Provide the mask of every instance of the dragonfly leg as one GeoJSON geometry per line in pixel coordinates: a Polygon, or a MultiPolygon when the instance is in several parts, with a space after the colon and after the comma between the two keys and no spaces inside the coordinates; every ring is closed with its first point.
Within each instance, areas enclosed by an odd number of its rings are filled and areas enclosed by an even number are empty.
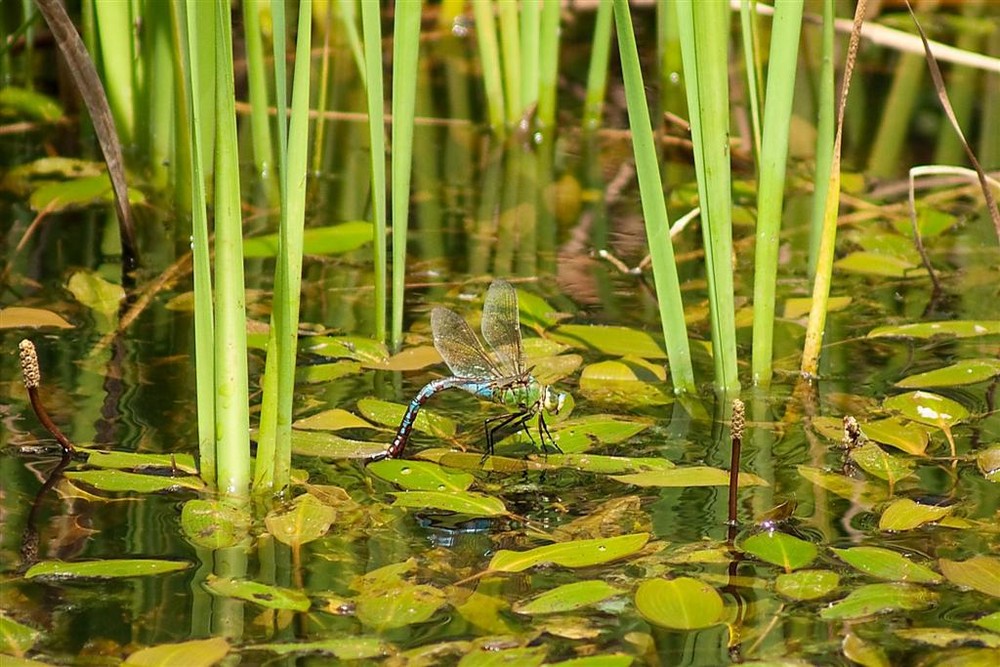
{"type": "Polygon", "coordinates": [[[539,415],[539,423],[538,428],[540,441],[541,439],[543,454],[545,450],[545,436],[547,436],[550,444],[559,454],[563,453],[561,449],[555,441],[544,419],[544,414],[540,412],[539,415]]]}
{"type": "Polygon", "coordinates": [[[486,430],[487,448],[487,452],[484,457],[493,455],[496,438],[496,434],[503,429],[513,424],[517,427],[523,426],[525,420],[530,417],[530,413],[511,413],[489,418],[485,420],[484,425],[486,430]]]}

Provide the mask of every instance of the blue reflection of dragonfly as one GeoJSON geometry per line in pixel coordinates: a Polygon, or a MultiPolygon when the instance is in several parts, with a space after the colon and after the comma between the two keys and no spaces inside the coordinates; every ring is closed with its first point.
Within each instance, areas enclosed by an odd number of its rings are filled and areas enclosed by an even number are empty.
{"type": "Polygon", "coordinates": [[[506,407],[509,413],[486,419],[487,454],[493,454],[495,436],[501,429],[522,428],[532,437],[525,422],[538,414],[538,434],[544,450],[544,436],[558,450],[544,419],[544,413],[558,414],[567,395],[554,391],[534,378],[524,362],[516,291],[507,281],[497,279],[492,283],[485,298],[482,317],[482,335],[492,350],[491,356],[463,318],[449,309],[438,307],[431,312],[431,322],[434,344],[454,376],[435,380],[425,385],[411,402],[388,449],[376,458],[397,458],[401,456],[410,436],[418,411],[430,397],[443,390],[457,388],[506,407]]]}

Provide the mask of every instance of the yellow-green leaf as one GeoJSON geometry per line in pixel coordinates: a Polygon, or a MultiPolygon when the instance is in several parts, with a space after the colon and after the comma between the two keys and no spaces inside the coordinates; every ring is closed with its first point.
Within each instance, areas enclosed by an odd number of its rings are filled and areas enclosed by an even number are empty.
{"type": "Polygon", "coordinates": [[[636,591],[635,598],[636,608],[647,621],[663,627],[682,630],[690,630],[709,627],[721,621],[724,604],[720,595],[713,587],[704,582],[688,577],[681,577],[672,580],[654,579],[642,582],[636,591]]]}
{"type": "Polygon", "coordinates": [[[208,639],[195,640],[171,644],[163,644],[142,649],[131,654],[123,663],[124,667],[171,667],[175,665],[183,665],[187,667],[210,667],[217,664],[228,654],[230,648],[229,644],[222,636],[208,639]]]}
{"type": "Polygon", "coordinates": [[[939,565],[946,578],[955,585],[973,589],[994,597],[1000,597],[1000,559],[994,556],[978,555],[963,561],[958,561],[946,559],[939,559],[939,565]]]}
{"type": "Polygon", "coordinates": [[[496,498],[482,494],[465,491],[403,491],[394,493],[395,499],[392,506],[412,508],[423,510],[440,510],[473,516],[497,516],[506,514],[507,510],[503,502],[496,498]]]}
{"type": "Polygon", "coordinates": [[[520,614],[531,615],[545,614],[571,611],[592,605],[619,594],[621,590],[601,580],[586,580],[563,585],[547,591],[528,600],[513,604],[513,611],[520,614]]]}
{"type": "Polygon", "coordinates": [[[889,505],[884,511],[879,522],[879,530],[896,531],[911,530],[924,524],[936,521],[948,515],[953,511],[953,507],[944,507],[924,505],[908,499],[898,499],[889,505]]]}
{"type": "Polygon", "coordinates": [[[184,570],[191,566],[189,562],[181,561],[146,559],[109,559],[105,560],[74,562],[56,561],[42,561],[32,566],[24,575],[27,580],[38,577],[64,579],[87,578],[106,579],[150,576],[184,570]]]}
{"type": "Polygon", "coordinates": [[[311,605],[308,597],[303,591],[265,584],[255,581],[216,576],[210,573],[204,584],[205,588],[217,596],[237,599],[247,601],[269,609],[297,611],[307,611],[311,605]]]}
{"type": "Polygon", "coordinates": [[[550,563],[572,568],[583,567],[605,563],[632,555],[644,547],[649,538],[649,534],[643,532],[608,538],[578,540],[548,545],[520,552],[504,550],[498,551],[490,561],[489,569],[494,571],[513,572],[520,572],[539,564],[550,563]]]}

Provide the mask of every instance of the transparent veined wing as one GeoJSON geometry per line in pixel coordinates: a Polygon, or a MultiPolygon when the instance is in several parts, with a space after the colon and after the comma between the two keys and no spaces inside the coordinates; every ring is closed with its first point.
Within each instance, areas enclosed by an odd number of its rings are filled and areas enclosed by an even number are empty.
{"type": "Polygon", "coordinates": [[[449,309],[438,307],[431,312],[431,323],[434,345],[455,377],[487,380],[504,376],[489,357],[482,345],[463,318],[449,309]]]}
{"type": "Polygon", "coordinates": [[[516,290],[510,283],[498,279],[491,284],[484,302],[481,327],[484,338],[493,350],[501,373],[505,377],[521,377],[525,371],[522,355],[522,342],[520,329],[518,303],[516,290]]]}

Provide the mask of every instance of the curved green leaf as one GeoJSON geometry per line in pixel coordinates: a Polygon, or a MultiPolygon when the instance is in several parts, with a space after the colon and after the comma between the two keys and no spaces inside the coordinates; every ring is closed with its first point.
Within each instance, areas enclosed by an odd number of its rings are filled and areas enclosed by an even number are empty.
{"type": "Polygon", "coordinates": [[[211,549],[218,549],[233,546],[247,539],[252,518],[245,508],[220,500],[193,499],[185,503],[181,515],[181,527],[188,539],[196,546],[211,549]]]}
{"type": "Polygon", "coordinates": [[[34,628],[20,623],[0,613],[0,651],[22,657],[37,641],[42,633],[34,628]]]}
{"type": "Polygon", "coordinates": [[[293,422],[293,428],[307,430],[317,430],[334,431],[352,429],[370,429],[375,428],[372,424],[348,411],[341,408],[333,408],[293,422]]]}
{"type": "Polygon", "coordinates": [[[786,597],[797,600],[813,600],[826,596],[839,585],[840,578],[837,573],[827,570],[800,570],[781,574],[775,579],[775,590],[786,597]]]}
{"type": "Polygon", "coordinates": [[[110,559],[103,560],[76,562],[52,561],[44,561],[34,564],[24,575],[27,580],[38,577],[67,579],[82,578],[113,579],[155,575],[179,571],[191,567],[189,562],[149,559],[110,559]]]}
{"type": "Polygon", "coordinates": [[[953,321],[927,322],[877,327],[867,334],[867,338],[889,337],[918,338],[922,339],[940,336],[963,338],[1000,334],[1000,320],[988,321],[973,321],[951,320],[953,321]]]}
{"type": "Polygon", "coordinates": [[[192,475],[198,474],[197,467],[192,455],[183,453],[175,454],[157,454],[94,450],[81,447],[77,447],[78,452],[87,453],[87,465],[100,468],[134,470],[155,469],[168,471],[172,470],[192,475]]]}
{"type": "Polygon", "coordinates": [[[850,593],[847,597],[821,610],[820,617],[826,620],[835,620],[858,619],[878,614],[906,610],[920,610],[933,605],[937,600],[937,594],[924,588],[915,585],[902,583],[881,583],[863,586],[850,593]]]}
{"type": "Polygon", "coordinates": [[[512,608],[514,612],[527,615],[548,614],[576,610],[602,601],[621,593],[622,591],[601,580],[586,580],[563,585],[545,592],[526,601],[515,603],[512,608]]]}
{"type": "Polygon", "coordinates": [[[676,467],[670,460],[649,457],[642,458],[607,456],[582,453],[583,454],[550,454],[545,457],[545,462],[552,466],[568,468],[589,472],[603,474],[611,474],[634,473],[655,470],[663,470],[676,467]]]}
{"type": "Polygon", "coordinates": [[[843,549],[832,548],[833,552],[842,560],[860,571],[875,577],[886,580],[916,583],[937,583],[941,581],[941,576],[924,566],[913,562],[903,555],[895,551],[879,547],[861,546],[843,549]]]}
{"type": "Polygon", "coordinates": [[[219,577],[211,573],[204,583],[205,588],[215,595],[247,601],[269,609],[296,611],[305,611],[309,609],[310,601],[306,594],[300,590],[279,587],[248,580],[219,577]]]}
{"type": "Polygon", "coordinates": [[[970,588],[994,597],[1000,597],[1000,558],[984,555],[978,555],[963,561],[958,561],[946,559],[939,559],[939,565],[946,578],[952,583],[962,587],[970,588]]]}
{"type": "Polygon", "coordinates": [[[916,422],[906,421],[894,417],[878,420],[868,421],[862,424],[862,430],[867,437],[876,442],[894,447],[904,452],[918,456],[923,456],[929,443],[929,433],[925,426],[916,422]]]}
{"type": "Polygon", "coordinates": [[[392,586],[381,587],[377,586],[364,588],[356,599],[356,616],[362,624],[380,631],[403,627],[428,620],[447,600],[443,591],[428,585],[419,585],[401,580],[392,586]]]}
{"type": "MultiPolygon", "coordinates": [[[[372,223],[365,221],[351,221],[324,227],[317,227],[304,230],[303,237],[304,253],[308,255],[332,255],[343,254],[364,246],[372,240],[372,223]]],[[[245,258],[258,257],[275,257],[278,251],[279,235],[274,234],[248,238],[243,241],[243,250],[245,258]]]]}
{"type": "MultiPolygon", "coordinates": [[[[374,398],[365,398],[357,401],[357,408],[364,417],[375,423],[393,428],[398,427],[408,407],[374,398]]],[[[438,437],[453,437],[458,429],[455,421],[435,413],[433,409],[424,407],[417,414],[414,424],[414,430],[438,437]]]]}
{"type": "Polygon", "coordinates": [[[303,653],[319,653],[332,655],[342,660],[357,660],[382,657],[389,655],[390,649],[382,640],[376,637],[350,637],[346,638],[293,643],[269,643],[243,646],[243,650],[258,650],[269,651],[279,655],[285,655],[303,653]]]}
{"type": "Polygon", "coordinates": [[[896,531],[901,531],[914,529],[926,523],[935,522],[948,515],[953,511],[953,507],[944,507],[924,505],[908,499],[898,499],[887,507],[880,518],[879,525],[879,530],[896,531]]]}
{"type": "MultiPolygon", "coordinates": [[[[712,486],[729,486],[729,472],[725,470],[703,466],[688,466],[659,470],[653,470],[627,475],[612,476],[612,479],[628,484],[645,487],[679,487],[712,486]]],[[[770,486],[767,482],[758,476],[749,473],[741,472],[739,476],[739,486],[770,486]]]]}
{"type": "Polygon", "coordinates": [[[640,330],[617,326],[567,324],[558,326],[549,332],[548,336],[552,339],[578,349],[595,350],[611,356],[624,356],[631,355],[647,359],[666,359],[666,354],[661,344],[649,334],[640,330]]]}
{"type": "Polygon", "coordinates": [[[95,470],[75,471],[64,473],[68,479],[86,484],[102,491],[117,492],[154,493],[168,491],[189,490],[200,491],[205,488],[204,482],[197,476],[166,477],[140,474],[111,469],[113,470],[95,470]]]}
{"type": "Polygon", "coordinates": [[[969,416],[968,410],[958,402],[926,391],[916,391],[889,397],[882,403],[886,409],[898,412],[908,419],[935,427],[947,427],[964,420],[969,416]]]}
{"type": "Polygon", "coordinates": [[[1000,360],[989,358],[984,359],[973,359],[963,360],[951,365],[941,368],[909,376],[897,382],[895,386],[903,388],[920,388],[962,386],[987,381],[1000,374],[1000,360]]]}
{"type": "Polygon", "coordinates": [[[800,465],[796,468],[802,476],[812,483],[841,497],[852,501],[865,508],[870,508],[883,501],[888,497],[887,491],[884,486],[860,480],[849,478],[844,475],[830,472],[807,466],[800,465]]]}
{"type": "Polygon", "coordinates": [[[210,667],[221,661],[229,652],[230,646],[226,639],[218,637],[208,639],[187,641],[173,644],[163,644],[142,649],[131,654],[123,663],[124,667],[170,667],[174,665],[183,665],[187,667],[210,667]]]}
{"type": "Polygon", "coordinates": [[[668,390],[664,369],[638,357],[631,360],[609,360],[587,365],[581,373],[579,381],[581,394],[593,401],[631,406],[666,405],[673,401],[672,393],[668,390]]]}
{"type": "Polygon", "coordinates": [[[297,547],[320,538],[328,532],[337,515],[336,509],[323,503],[316,497],[311,494],[302,494],[294,499],[290,506],[276,508],[269,512],[264,520],[267,530],[280,542],[290,546],[297,547]]]}
{"type": "Polygon", "coordinates": [[[636,608],[647,621],[670,629],[690,630],[709,627],[721,621],[724,604],[720,595],[713,587],[699,580],[687,577],[681,577],[673,580],[656,579],[644,581],[638,588],[635,595],[636,608]]]}
{"type": "Polygon", "coordinates": [[[488,569],[493,571],[512,572],[520,572],[543,563],[551,563],[571,568],[584,567],[608,562],[629,556],[641,550],[649,540],[649,533],[635,533],[615,537],[579,540],[548,545],[521,552],[502,550],[497,552],[491,560],[488,569]]]}
{"type": "Polygon", "coordinates": [[[339,459],[369,459],[376,455],[384,453],[388,447],[388,443],[350,440],[334,434],[323,431],[305,431],[292,429],[291,440],[292,451],[297,455],[339,459]]]}
{"type": "Polygon", "coordinates": [[[473,516],[497,516],[506,514],[507,510],[503,502],[496,498],[482,494],[464,491],[403,491],[394,493],[395,499],[392,506],[397,507],[414,508],[424,510],[440,510],[473,516]]]}
{"type": "Polygon", "coordinates": [[[465,491],[471,486],[475,479],[472,474],[449,471],[434,463],[426,461],[387,459],[368,465],[367,470],[380,478],[393,483],[407,490],[418,491],[465,491]]]}
{"type": "Polygon", "coordinates": [[[914,461],[893,456],[884,451],[876,444],[871,441],[859,447],[851,450],[850,457],[861,469],[870,474],[886,481],[893,485],[901,479],[913,474],[915,467],[914,461]]]}
{"type": "Polygon", "coordinates": [[[746,539],[741,545],[743,550],[767,562],[784,567],[786,571],[790,571],[801,568],[813,561],[818,553],[816,546],[812,543],[781,532],[771,531],[756,534],[746,539]]]}
{"type": "Polygon", "coordinates": [[[907,640],[916,641],[944,648],[950,646],[963,644],[981,646],[992,648],[1000,648],[1000,636],[985,632],[965,631],[941,627],[925,627],[921,628],[908,628],[895,630],[895,634],[907,640]]]}

